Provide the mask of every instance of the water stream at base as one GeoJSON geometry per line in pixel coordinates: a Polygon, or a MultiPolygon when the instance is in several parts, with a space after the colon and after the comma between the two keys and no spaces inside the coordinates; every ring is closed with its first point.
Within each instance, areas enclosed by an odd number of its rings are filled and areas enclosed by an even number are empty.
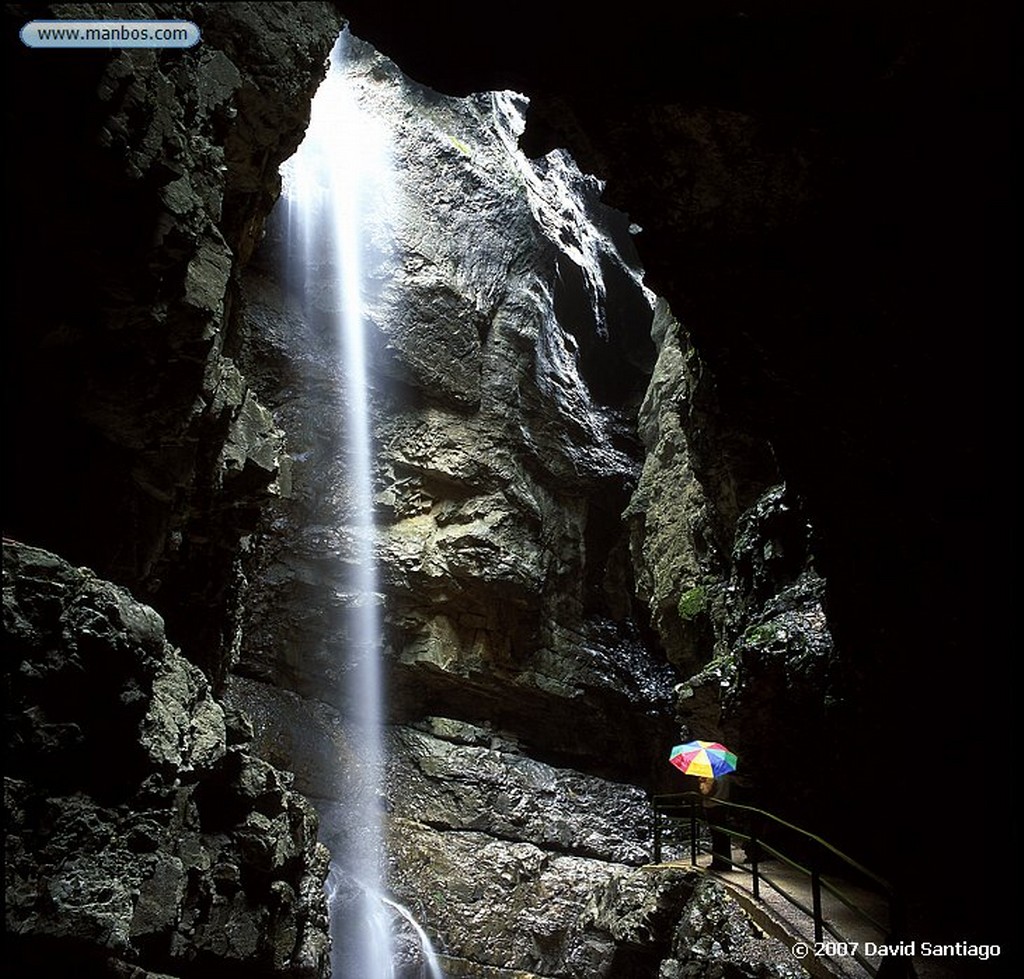
{"type": "Polygon", "coordinates": [[[345,763],[353,770],[339,773],[340,814],[325,819],[324,836],[332,846],[332,865],[327,891],[331,914],[332,971],[336,979],[394,979],[396,974],[392,925],[396,915],[407,922],[418,936],[424,968],[430,979],[444,979],[430,940],[405,908],[384,895],[381,887],[383,854],[381,792],[383,767],[379,595],[373,536],[371,439],[363,308],[363,230],[389,198],[387,183],[391,173],[388,132],[381,121],[363,112],[346,78],[345,66],[349,37],[343,33],[332,53],[329,71],[313,101],[310,124],[304,142],[282,170],[287,211],[289,280],[301,287],[308,314],[329,318],[336,329],[343,391],[349,509],[343,535],[349,539],[350,551],[344,556],[351,573],[343,586],[348,598],[343,700],[349,706],[345,729],[355,756],[345,763]]]}
{"type": "Polygon", "coordinates": [[[426,973],[425,979],[445,979],[435,950],[429,937],[412,915],[405,907],[382,895],[377,895],[383,904],[392,908],[410,925],[417,937],[424,962],[426,973]]]}

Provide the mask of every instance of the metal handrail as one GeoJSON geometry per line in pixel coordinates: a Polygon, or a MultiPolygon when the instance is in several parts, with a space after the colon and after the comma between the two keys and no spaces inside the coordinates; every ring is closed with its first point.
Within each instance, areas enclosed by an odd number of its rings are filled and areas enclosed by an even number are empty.
{"type": "MultiPolygon", "coordinates": [[[[846,943],[855,949],[852,957],[874,977],[880,972],[859,950],[859,943],[854,943],[823,917],[821,895],[822,888],[885,936],[887,945],[900,945],[903,924],[902,905],[893,888],[887,881],[820,837],[767,811],[752,806],[716,799],[713,806],[743,811],[747,814],[749,833],[719,823],[714,827],[733,839],[752,844],[750,866],[754,899],[760,901],[760,883],[764,883],[813,921],[815,942],[821,942],[826,931],[839,942],[846,943]],[[888,903],[890,923],[886,926],[825,878],[817,867],[806,867],[758,837],[754,828],[754,817],[796,833],[854,870],[878,889],[888,903]],[[810,878],[813,907],[808,907],[770,878],[760,867],[759,854],[763,851],[810,878]]],[[[689,821],[691,865],[697,866],[697,831],[698,811],[703,822],[708,822],[702,796],[694,791],[669,795],[655,796],[652,801],[654,812],[654,861],[661,863],[661,818],[676,822],[689,821]]],[[[916,975],[909,960],[905,965],[905,975],[916,975]]],[[[732,867],[743,866],[726,857],[732,867]]]]}

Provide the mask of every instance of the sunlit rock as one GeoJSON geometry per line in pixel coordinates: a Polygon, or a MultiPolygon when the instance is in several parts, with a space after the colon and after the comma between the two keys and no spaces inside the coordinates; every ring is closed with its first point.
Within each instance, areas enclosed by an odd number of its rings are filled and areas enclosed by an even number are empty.
{"type": "MultiPolygon", "coordinates": [[[[540,742],[606,772],[650,767],[645,755],[671,699],[672,671],[643,633],[647,613],[631,599],[631,572],[620,517],[640,469],[633,419],[654,354],[648,335],[653,308],[633,258],[626,217],[600,205],[600,183],[580,173],[564,153],[529,162],[516,148],[524,102],[508,92],[453,100],[422,89],[376,53],[353,42],[356,57],[347,72],[353,98],[388,131],[397,183],[363,229],[370,351],[376,533],[391,712],[413,718],[433,700],[440,712],[480,722],[492,714],[504,727],[537,729],[551,711],[569,710],[574,723],[539,735],[540,742]],[[643,720],[616,738],[599,721],[599,703],[633,704],[643,720]]],[[[345,399],[322,296],[302,311],[274,263],[283,260],[283,215],[245,284],[255,348],[281,363],[263,397],[278,406],[275,420],[290,433],[292,496],[275,506],[248,574],[253,585],[239,672],[333,702],[340,696],[331,681],[349,635],[354,573],[344,557],[354,510],[345,475],[351,464],[342,440],[345,399]]],[[[330,273],[320,258],[315,280],[330,273]]]]}

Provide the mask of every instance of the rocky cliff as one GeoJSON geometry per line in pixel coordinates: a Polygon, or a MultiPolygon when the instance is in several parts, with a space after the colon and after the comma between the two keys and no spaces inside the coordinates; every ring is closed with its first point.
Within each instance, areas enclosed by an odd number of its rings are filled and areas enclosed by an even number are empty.
{"type": "MultiPolygon", "coordinates": [[[[350,40],[345,78],[364,109],[389,131],[395,178],[389,209],[370,218],[367,278],[376,533],[389,719],[387,786],[390,887],[434,937],[452,974],[598,974],[610,967],[612,943],[586,967],[576,959],[594,882],[648,859],[652,824],[645,790],[656,783],[675,732],[671,709],[673,674],[633,593],[627,534],[620,516],[639,475],[641,451],[634,420],[655,354],[650,332],[653,311],[633,256],[626,218],[600,204],[600,187],[560,152],[531,163],[517,149],[525,105],[509,92],[448,99],[415,84],[373,50],[350,40]],[[561,891],[559,925],[534,904],[539,887],[561,891]]],[[[334,834],[346,835],[336,758],[356,754],[341,677],[356,605],[350,564],[355,533],[342,373],[347,368],[329,312],[288,289],[285,208],[244,282],[249,344],[241,361],[290,439],[292,492],[272,505],[245,572],[250,581],[241,655],[228,695],[252,714],[269,758],[299,771],[301,788],[316,800],[334,834]]],[[[314,270],[318,297],[331,296],[327,256],[314,270]]]]}
{"type": "MultiPolygon", "coordinates": [[[[649,334],[652,310],[633,266],[624,217],[599,205],[599,189],[559,153],[532,165],[514,147],[523,108],[504,92],[452,101],[411,84],[389,63],[369,51],[349,72],[368,109],[393,127],[400,216],[373,241],[381,257],[368,276],[384,285],[369,301],[377,536],[391,674],[388,709],[399,719],[445,708],[465,720],[525,728],[554,709],[572,711],[572,725],[546,735],[545,750],[609,772],[648,767],[648,731],[637,729],[615,746],[602,719],[613,702],[654,710],[668,696],[669,667],[641,634],[645,617],[633,598],[627,540],[619,517],[639,473],[640,449],[632,421],[654,353],[649,334]]],[[[278,384],[264,396],[291,433],[293,495],[275,506],[255,564],[241,673],[332,701],[340,694],[324,677],[337,667],[345,634],[347,539],[352,535],[340,374],[345,368],[331,324],[320,311],[305,312],[282,284],[281,250],[270,241],[265,259],[246,276],[252,377],[273,363],[278,384]],[[325,630],[320,616],[334,616],[339,628],[325,630]]]]}
{"type": "Polygon", "coordinates": [[[9,322],[4,337],[4,413],[10,467],[4,497],[5,731],[8,743],[5,790],[5,906],[9,965],[23,975],[323,975],[328,945],[322,885],[327,866],[314,813],[280,773],[249,751],[250,723],[218,701],[237,633],[240,540],[254,527],[262,504],[281,489],[284,436],[238,369],[237,281],[280,186],[276,167],[296,147],[341,18],[327,4],[106,4],[8,5],[5,12],[10,100],[5,117],[13,152],[8,159],[9,322]],[[17,41],[19,27],[31,17],[187,17],[199,23],[204,43],[192,50],[29,51],[17,41]],[[51,549],[22,546],[6,535],[51,549]]]}
{"type": "Polygon", "coordinates": [[[4,793],[6,957],[15,974],[107,976],[151,975],[151,971],[181,975],[317,977],[325,974],[329,943],[322,887],[329,854],[317,840],[317,816],[301,795],[290,790],[291,775],[275,770],[251,752],[252,728],[247,718],[221,706],[201,670],[167,642],[161,617],[123,590],[45,551],[4,541],[5,724],[8,740],[4,793]]]}
{"type": "Polygon", "coordinates": [[[341,22],[328,4],[201,4],[51,5],[54,18],[141,17],[194,18],[204,40],[194,49],[170,52],[142,49],[96,52],[29,51],[17,41],[19,27],[39,11],[9,4],[7,68],[19,97],[9,106],[10,139],[20,150],[9,159],[10,247],[19,257],[11,278],[13,323],[5,338],[4,400],[17,476],[7,487],[6,532],[60,552],[131,588],[164,613],[170,635],[219,684],[226,673],[234,631],[238,540],[253,528],[266,497],[278,493],[283,436],[238,369],[237,279],[279,190],[278,166],[296,147],[308,120],[308,105],[341,22]]]}

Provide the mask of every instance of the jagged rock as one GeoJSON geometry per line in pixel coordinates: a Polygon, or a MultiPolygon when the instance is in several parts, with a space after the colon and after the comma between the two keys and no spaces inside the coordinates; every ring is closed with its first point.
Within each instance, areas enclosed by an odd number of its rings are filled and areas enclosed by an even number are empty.
{"type": "Polygon", "coordinates": [[[766,458],[766,447],[732,429],[720,416],[713,384],[680,324],[663,304],[657,312],[653,332],[661,353],[640,413],[640,428],[647,450],[642,477],[624,515],[631,521],[631,546],[639,591],[651,607],[653,624],[674,661],[689,675],[676,687],[678,716],[685,736],[722,740],[742,757],[740,786],[762,805],[791,813],[799,810],[812,823],[826,818],[815,773],[835,767],[834,746],[814,735],[833,721],[843,679],[825,612],[826,581],[816,572],[812,556],[814,533],[801,503],[783,484],[770,484],[775,469],[766,458]],[[794,751],[804,757],[802,774],[795,780],[786,760],[794,751]],[[793,709],[782,731],[775,715],[781,702],[793,709]],[[816,744],[821,756],[810,757],[800,744],[816,744]]]}
{"type": "Polygon", "coordinates": [[[662,962],[658,975],[659,979],[695,979],[699,977],[750,977],[760,979],[807,979],[809,974],[781,941],[766,935],[746,916],[720,883],[710,878],[703,878],[696,886],[673,934],[671,957],[662,962]]]}
{"type": "Polygon", "coordinates": [[[640,412],[640,431],[646,450],[642,476],[623,516],[631,523],[631,553],[637,577],[637,592],[651,608],[652,622],[673,661],[683,669],[691,668],[706,659],[713,638],[703,606],[685,617],[679,611],[680,599],[689,592],[704,592],[721,572],[719,530],[706,514],[708,503],[704,487],[694,472],[688,427],[683,427],[692,384],[684,361],[697,355],[687,346],[684,334],[663,303],[658,307],[652,332],[659,346],[659,356],[640,412]]]}
{"type": "Polygon", "coordinates": [[[704,610],[714,637],[713,653],[700,669],[677,686],[677,712],[687,731],[694,736],[719,738],[742,757],[737,787],[760,806],[817,824],[831,816],[815,772],[827,771],[836,764],[835,743],[811,734],[830,727],[842,698],[843,669],[834,646],[825,610],[827,584],[815,570],[810,554],[812,530],[799,503],[783,484],[770,487],[737,521],[726,580],[716,583],[704,610]],[[784,702],[793,714],[784,725],[778,722],[777,705],[784,702]],[[794,779],[791,758],[801,757],[802,773],[794,779]]]}
{"type": "Polygon", "coordinates": [[[653,624],[670,658],[684,671],[707,663],[720,637],[733,536],[740,516],[776,477],[768,446],[729,424],[718,404],[715,381],[708,373],[688,335],[662,299],[656,311],[651,333],[660,352],[639,414],[639,428],[646,450],[641,478],[624,514],[631,527],[630,551],[636,571],[638,593],[650,606],[653,624]]]}
{"type": "Polygon", "coordinates": [[[291,691],[242,677],[232,677],[225,694],[225,702],[228,707],[252,719],[253,751],[278,768],[287,770],[295,777],[294,788],[308,798],[326,799],[338,794],[340,777],[338,759],[348,757],[350,753],[344,726],[337,710],[320,701],[304,698],[291,691]]]}
{"type": "Polygon", "coordinates": [[[816,825],[830,815],[815,774],[836,765],[834,742],[810,734],[830,727],[842,695],[843,675],[825,613],[826,583],[816,572],[809,553],[812,530],[798,501],[781,485],[770,487],[738,520],[727,578],[710,610],[716,638],[714,656],[677,688],[677,711],[689,731],[721,739],[741,756],[739,787],[760,806],[816,825]],[[785,703],[794,716],[780,726],[775,705],[785,703]],[[798,779],[793,776],[791,758],[801,756],[803,771],[798,779]]]}
{"type": "Polygon", "coordinates": [[[685,736],[722,740],[741,756],[740,789],[764,806],[791,813],[799,809],[812,823],[824,818],[814,773],[834,766],[833,747],[814,734],[831,723],[843,681],[825,612],[826,583],[815,570],[812,558],[813,531],[800,501],[781,484],[770,484],[774,469],[765,458],[766,450],[721,419],[712,384],[679,321],[662,305],[652,328],[661,353],[639,416],[647,454],[641,479],[625,513],[632,525],[631,545],[639,591],[651,607],[653,626],[687,678],[676,687],[677,713],[685,736]],[[804,757],[803,772],[795,783],[786,760],[793,751],[804,757]],[[776,715],[780,702],[792,709],[782,731],[776,715]],[[809,757],[800,744],[818,744],[821,756],[809,757]]]}
{"type": "Polygon", "coordinates": [[[226,729],[222,708],[210,697],[208,684],[201,672],[177,654],[162,665],[152,682],[152,702],[143,720],[140,732],[140,743],[153,763],[175,769],[208,769],[223,756],[226,744],[226,729]]]}
{"type": "Polygon", "coordinates": [[[811,563],[813,530],[800,502],[783,483],[767,488],[744,514],[737,528],[732,555],[734,586],[731,594],[730,623],[732,634],[745,627],[745,622],[784,588],[797,579],[811,563]]]}
{"type": "MultiPolygon", "coordinates": [[[[308,803],[287,787],[288,779],[239,744],[228,745],[225,715],[201,671],[165,641],[161,618],[122,589],[39,549],[4,541],[4,623],[7,646],[5,724],[12,733],[5,782],[5,914],[11,960],[26,970],[45,959],[49,974],[67,974],[77,956],[111,969],[134,967],[186,972],[193,962],[219,961],[225,975],[318,977],[325,974],[327,939],[323,892],[327,855],[316,839],[316,818],[308,803]]],[[[245,727],[234,711],[233,728],[245,727]]]]}
{"type": "Polygon", "coordinates": [[[508,979],[511,975],[597,979],[619,976],[660,976],[664,979],[709,975],[805,978],[806,973],[783,944],[760,931],[719,883],[694,870],[674,867],[631,868],[613,863],[555,855],[526,843],[512,843],[474,832],[444,833],[418,822],[398,819],[392,829],[392,885],[434,936],[447,975],[508,979]]]}
{"type": "Polygon", "coordinates": [[[533,759],[483,729],[439,719],[429,719],[418,729],[403,726],[392,733],[388,752],[391,762],[387,776],[389,807],[410,820],[453,831],[476,830],[498,838],[529,842],[545,849],[628,864],[644,863],[650,856],[652,821],[648,802],[642,790],[546,765],[533,759]]]}
{"type": "Polygon", "coordinates": [[[657,962],[667,951],[672,928],[701,879],[701,875],[689,869],[650,867],[639,871],[623,871],[611,877],[592,893],[584,918],[595,927],[607,932],[616,941],[619,957],[630,959],[635,968],[644,961],[652,975],[657,967],[657,962]]]}
{"type": "Polygon", "coordinates": [[[397,870],[390,883],[403,902],[433,936],[447,975],[505,976],[510,972],[529,975],[597,977],[605,975],[616,948],[610,935],[591,928],[583,913],[591,893],[610,877],[623,869],[607,862],[552,854],[526,843],[499,840],[477,832],[443,833],[409,820],[395,820],[391,828],[391,859],[397,870]]]}

